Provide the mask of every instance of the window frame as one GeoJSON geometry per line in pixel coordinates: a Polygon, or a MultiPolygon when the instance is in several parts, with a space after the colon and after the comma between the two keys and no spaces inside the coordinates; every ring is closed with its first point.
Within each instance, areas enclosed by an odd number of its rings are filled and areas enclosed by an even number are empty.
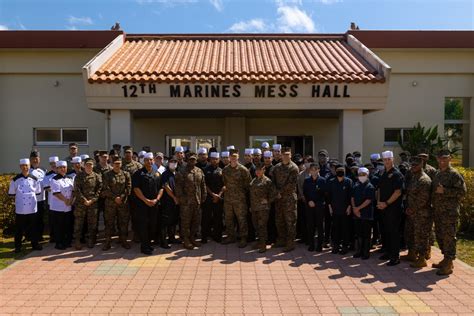
{"type": "Polygon", "coordinates": [[[89,129],[85,127],[37,127],[33,128],[33,142],[34,146],[66,146],[71,142],[75,142],[80,146],[88,146],[89,144],[89,129]],[[85,130],[86,134],[86,140],[85,142],[73,141],[68,141],[66,144],[63,139],[63,131],[65,131],[66,130],[85,130]],[[39,131],[40,130],[59,130],[60,132],[60,141],[38,141],[37,138],[37,131],[39,131]]]}
{"type": "Polygon", "coordinates": [[[404,135],[405,131],[408,131],[413,130],[413,127],[400,127],[402,128],[396,127],[387,127],[385,128],[384,129],[384,143],[383,143],[385,147],[400,147],[400,145],[398,141],[386,141],[385,138],[385,131],[388,130],[399,130],[399,135],[401,136],[402,144],[404,141],[404,135]]]}

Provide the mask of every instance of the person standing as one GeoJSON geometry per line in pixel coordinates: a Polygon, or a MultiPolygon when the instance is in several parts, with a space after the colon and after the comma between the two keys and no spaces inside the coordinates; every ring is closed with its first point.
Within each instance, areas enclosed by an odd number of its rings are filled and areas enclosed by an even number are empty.
{"type": "Polygon", "coordinates": [[[151,245],[151,240],[155,235],[155,229],[158,213],[158,204],[162,196],[163,192],[160,173],[156,172],[153,172],[153,154],[151,152],[144,154],[144,167],[136,172],[132,177],[132,187],[137,199],[137,218],[138,230],[140,234],[140,246],[141,252],[147,255],[151,255],[154,249],[151,245]]]}
{"type": "Polygon", "coordinates": [[[202,242],[207,243],[207,238],[212,236],[213,240],[217,242],[222,242],[223,222],[223,190],[224,186],[222,170],[219,166],[219,153],[215,152],[210,152],[210,163],[204,170],[205,180],[207,192],[207,196],[206,201],[203,206],[201,233],[202,235],[202,242]]]}
{"type": "Polygon", "coordinates": [[[379,180],[378,189],[378,197],[377,208],[382,211],[383,217],[384,227],[386,238],[385,243],[386,241],[385,253],[379,258],[382,260],[390,260],[387,264],[389,266],[394,266],[400,263],[399,253],[400,251],[400,226],[402,214],[402,193],[404,177],[399,170],[395,168],[394,164],[393,151],[386,151],[382,153],[384,165],[384,171],[379,180]]]}
{"type": "Polygon", "coordinates": [[[433,264],[433,267],[438,269],[437,275],[450,275],[453,271],[453,262],[456,257],[456,233],[459,214],[460,203],[467,191],[464,179],[460,173],[451,166],[451,154],[449,150],[440,150],[437,156],[437,160],[439,168],[434,176],[432,183],[432,202],[434,213],[435,234],[442,253],[445,256],[441,262],[433,264]]]}
{"type": "Polygon", "coordinates": [[[236,242],[234,219],[236,216],[239,227],[240,241],[238,247],[243,248],[247,246],[248,229],[247,220],[247,213],[248,209],[247,200],[247,195],[251,179],[250,173],[248,169],[238,162],[239,158],[238,150],[232,149],[230,152],[230,163],[223,170],[224,194],[224,213],[226,228],[226,233],[227,237],[223,240],[223,244],[228,244],[236,242]]]}
{"type": "Polygon", "coordinates": [[[200,247],[201,243],[196,240],[196,235],[200,227],[201,221],[201,206],[206,199],[206,190],[204,174],[200,168],[196,167],[197,158],[195,153],[190,153],[186,167],[176,174],[176,194],[180,207],[181,231],[182,229],[183,242],[184,248],[191,250],[195,247],[200,247]]]}
{"type": "Polygon", "coordinates": [[[31,244],[33,250],[42,250],[42,246],[39,244],[38,223],[38,213],[37,196],[41,194],[42,191],[40,182],[35,176],[30,173],[30,160],[26,158],[19,161],[21,173],[17,174],[10,182],[8,195],[15,198],[15,234],[14,239],[15,249],[15,253],[21,252],[22,248],[22,242],[23,236],[29,237],[31,244]]]}
{"type": "Polygon", "coordinates": [[[275,189],[270,179],[264,175],[265,167],[262,162],[258,162],[255,166],[256,177],[250,182],[250,202],[253,225],[257,231],[258,240],[253,248],[258,249],[260,253],[266,252],[266,241],[268,237],[267,232],[267,228],[270,209],[272,203],[275,198],[275,189]]]}
{"type": "Polygon", "coordinates": [[[350,222],[349,217],[351,213],[351,202],[353,182],[345,176],[345,170],[344,165],[340,164],[336,166],[336,177],[330,179],[327,186],[328,190],[328,206],[332,219],[332,253],[346,254],[350,245],[349,232],[349,228],[350,222]]]}
{"type": "Polygon", "coordinates": [[[55,235],[54,237],[55,241],[55,249],[64,250],[71,246],[73,234],[73,214],[71,206],[74,204],[74,194],[73,196],[74,183],[72,179],[66,176],[67,168],[67,161],[58,161],[56,164],[58,174],[51,179],[50,186],[52,197],[50,203],[50,208],[52,211],[52,217],[55,235]]]}
{"type": "Polygon", "coordinates": [[[97,235],[97,202],[102,189],[102,178],[98,173],[93,172],[94,162],[93,158],[87,158],[84,164],[84,171],[77,175],[74,180],[74,194],[75,198],[74,221],[74,229],[75,249],[79,250],[83,249],[80,241],[85,219],[87,222],[87,248],[93,248],[95,244],[97,235]]]}
{"type": "Polygon", "coordinates": [[[170,244],[180,243],[176,239],[176,227],[179,223],[180,215],[179,202],[176,193],[175,179],[177,166],[177,160],[175,157],[171,157],[168,163],[167,170],[162,175],[162,184],[164,189],[163,196],[161,200],[161,207],[159,217],[160,228],[161,236],[160,234],[161,239],[166,238],[166,233],[168,236],[168,241],[164,240],[160,240],[160,246],[165,249],[171,248],[170,244]]]}
{"type": "Polygon", "coordinates": [[[410,179],[407,183],[406,187],[407,195],[407,204],[406,213],[413,223],[413,251],[416,259],[409,265],[416,268],[421,268],[427,266],[426,257],[428,250],[431,246],[429,243],[432,225],[431,196],[431,180],[427,174],[422,170],[422,159],[416,156],[411,158],[410,179]]]}
{"type": "Polygon", "coordinates": [[[316,251],[321,252],[324,240],[324,233],[323,229],[324,221],[324,213],[326,206],[326,179],[319,175],[319,164],[312,163],[309,167],[309,172],[310,176],[304,180],[303,191],[306,205],[305,218],[306,223],[307,239],[309,243],[308,251],[316,251]],[[317,240],[315,244],[315,233],[317,229],[317,240]]]}
{"type": "Polygon", "coordinates": [[[105,221],[105,242],[102,248],[105,251],[111,249],[111,239],[116,223],[118,223],[119,237],[119,241],[122,247],[126,249],[130,249],[130,245],[127,241],[130,215],[128,200],[131,192],[131,177],[128,172],[122,170],[122,161],[117,157],[113,163],[112,169],[104,173],[102,181],[103,185],[102,194],[105,198],[105,211],[104,215],[105,221]]]}
{"type": "Polygon", "coordinates": [[[369,170],[362,166],[358,171],[358,180],[354,186],[352,198],[351,197],[352,210],[355,218],[354,223],[356,239],[356,252],[353,256],[355,259],[360,257],[364,260],[369,259],[370,255],[371,231],[372,222],[374,214],[373,203],[375,199],[375,189],[369,180],[369,170]]]}
{"type": "Polygon", "coordinates": [[[46,194],[44,188],[44,179],[46,175],[46,171],[40,167],[40,152],[34,149],[30,154],[30,162],[31,164],[30,173],[37,178],[41,186],[41,193],[37,197],[37,226],[38,232],[36,232],[38,236],[38,241],[43,241],[44,227],[44,220],[46,205],[45,206],[46,200],[46,194]]]}
{"type": "Polygon", "coordinates": [[[273,182],[276,188],[277,196],[275,203],[276,213],[276,222],[278,238],[276,243],[273,245],[276,247],[286,247],[282,250],[286,252],[293,251],[295,247],[294,242],[296,235],[297,205],[297,181],[299,170],[296,164],[291,161],[291,149],[287,147],[282,149],[282,161],[275,165],[273,172],[273,182]]]}

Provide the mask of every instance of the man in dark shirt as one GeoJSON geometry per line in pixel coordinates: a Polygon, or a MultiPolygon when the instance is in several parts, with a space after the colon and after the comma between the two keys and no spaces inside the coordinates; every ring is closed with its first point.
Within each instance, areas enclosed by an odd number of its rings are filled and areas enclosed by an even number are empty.
{"type": "Polygon", "coordinates": [[[133,190],[137,198],[137,218],[138,230],[140,234],[141,248],[141,252],[148,255],[151,255],[153,250],[151,243],[152,236],[156,236],[155,232],[158,212],[158,203],[162,196],[163,192],[160,175],[158,172],[153,172],[153,153],[147,153],[144,157],[144,167],[136,172],[135,173],[132,178],[132,184],[133,190]]]}
{"type": "Polygon", "coordinates": [[[332,217],[332,253],[346,254],[350,243],[348,231],[349,220],[349,216],[351,213],[351,206],[352,182],[349,178],[345,177],[345,169],[343,165],[338,165],[336,168],[336,177],[332,178],[328,182],[328,192],[329,210],[332,217]]]}
{"type": "Polygon", "coordinates": [[[386,238],[384,247],[386,252],[379,258],[382,260],[390,260],[387,264],[389,266],[394,266],[400,263],[399,255],[400,249],[400,223],[402,215],[402,201],[403,175],[394,167],[393,152],[389,151],[382,152],[382,155],[385,169],[379,180],[377,208],[382,211],[383,217],[384,227],[386,238]]]}
{"type": "Polygon", "coordinates": [[[219,153],[215,152],[210,152],[210,163],[204,170],[205,179],[207,194],[206,200],[203,205],[202,219],[201,226],[202,243],[207,243],[208,237],[212,237],[215,241],[220,243],[222,241],[223,223],[223,188],[224,186],[222,174],[222,170],[219,166],[219,153]]]}
{"type": "Polygon", "coordinates": [[[307,226],[307,231],[308,235],[307,239],[309,243],[308,251],[315,251],[321,252],[324,239],[323,225],[325,206],[326,208],[326,180],[319,175],[319,164],[311,163],[309,171],[311,176],[305,179],[303,186],[303,192],[306,204],[306,210],[305,215],[307,226]],[[315,231],[316,229],[318,234],[316,247],[315,244],[315,231]]]}

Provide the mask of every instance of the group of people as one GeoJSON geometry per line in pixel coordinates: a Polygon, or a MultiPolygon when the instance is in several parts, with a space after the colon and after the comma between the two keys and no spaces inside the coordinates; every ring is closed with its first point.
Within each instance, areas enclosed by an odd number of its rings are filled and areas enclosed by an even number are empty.
{"type": "Polygon", "coordinates": [[[428,154],[423,153],[411,157],[406,153],[401,154],[402,163],[395,167],[393,151],[386,151],[381,154],[372,154],[370,163],[363,165],[360,152],[348,153],[343,163],[331,158],[325,149],[319,151],[316,159],[310,156],[293,155],[290,148],[263,142],[260,148],[246,148],[242,160],[235,146],[228,146],[225,151],[219,152],[214,148],[200,148],[196,154],[180,146],[174,147],[174,156],[166,157],[160,152],[153,154],[149,148],[137,153],[129,146],[114,145],[111,151],[95,151],[93,157],[79,155],[77,143],[69,143],[69,156],[61,160],[57,156],[49,157],[49,171],[40,168],[40,153],[34,149],[28,158],[20,159],[21,172],[11,180],[9,194],[15,196],[16,216],[15,251],[21,251],[23,237],[30,239],[33,250],[42,250],[39,242],[43,238],[45,213],[48,213],[51,240],[60,251],[72,246],[79,251],[85,244],[92,249],[97,241],[99,217],[103,213],[105,228],[102,248],[105,252],[112,247],[111,239],[116,234],[122,247],[129,249],[129,225],[130,221],[134,241],[139,242],[141,253],[152,255],[155,245],[170,249],[170,244],[181,243],[186,250],[200,247],[210,239],[225,244],[238,243],[238,248],[244,248],[252,241],[252,248],[264,253],[269,245],[289,252],[295,249],[295,242],[307,243],[308,251],[322,252],[324,248],[331,248],[332,253],[345,255],[352,250],[355,258],[368,259],[372,248],[380,244],[381,259],[387,261],[388,267],[400,264],[400,249],[406,245],[411,266],[418,268],[426,266],[431,254],[433,223],[436,239],[444,256],[442,261],[433,265],[439,275],[447,275],[453,272],[453,261],[456,255],[456,224],[461,200],[467,191],[462,177],[450,164],[450,151],[442,150],[437,154],[438,170],[427,164],[428,154]]]}

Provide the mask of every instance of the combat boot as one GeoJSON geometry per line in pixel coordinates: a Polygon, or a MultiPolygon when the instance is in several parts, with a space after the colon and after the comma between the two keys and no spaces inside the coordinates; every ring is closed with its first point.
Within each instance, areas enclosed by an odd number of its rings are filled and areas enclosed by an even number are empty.
{"type": "Polygon", "coordinates": [[[453,261],[450,259],[446,259],[446,261],[444,265],[440,268],[439,269],[439,270],[435,273],[440,276],[449,275],[453,273],[453,261]]]}
{"type": "Polygon", "coordinates": [[[407,254],[405,255],[400,256],[400,259],[405,261],[409,261],[413,262],[416,261],[417,257],[417,256],[414,250],[410,249],[409,249],[407,254]]]}
{"type": "Polygon", "coordinates": [[[353,256],[353,258],[360,258],[362,255],[362,240],[361,238],[357,238],[355,241],[355,252],[353,256]]]}
{"type": "Polygon", "coordinates": [[[431,247],[429,247],[425,254],[425,259],[427,260],[431,259],[431,247]]]}
{"type": "Polygon", "coordinates": [[[421,255],[420,254],[415,262],[410,263],[410,267],[417,268],[422,268],[427,266],[427,262],[426,261],[425,256],[421,255]]]}
{"type": "Polygon", "coordinates": [[[294,241],[291,241],[287,242],[287,243],[284,249],[282,250],[285,252],[290,252],[294,250],[295,248],[295,246],[294,241]]]}
{"type": "Polygon", "coordinates": [[[247,238],[243,237],[242,237],[238,245],[239,248],[245,248],[247,245],[247,238]]]}
{"type": "Polygon", "coordinates": [[[202,243],[194,239],[192,239],[191,242],[193,246],[197,247],[201,247],[202,245],[202,243]]]}
{"type": "Polygon", "coordinates": [[[258,242],[253,243],[251,249],[254,250],[259,249],[261,245],[261,242],[260,241],[256,241],[258,242]]]}
{"type": "Polygon", "coordinates": [[[446,263],[448,259],[445,257],[438,263],[433,263],[432,266],[434,268],[441,269],[446,263]]]}
{"type": "Polygon", "coordinates": [[[125,249],[130,249],[131,247],[131,245],[125,240],[121,240],[121,242],[120,242],[122,247],[125,249]]]}
{"type": "Polygon", "coordinates": [[[184,238],[183,245],[185,249],[192,250],[194,247],[191,243],[188,238],[184,238]]]}
{"type": "Polygon", "coordinates": [[[80,241],[81,240],[77,240],[76,239],[75,244],[74,246],[76,250],[82,250],[82,245],[80,241]]]}
{"type": "Polygon", "coordinates": [[[258,247],[259,251],[257,252],[262,253],[266,252],[266,243],[264,242],[260,242],[259,245],[259,249],[258,247]]]}
{"type": "Polygon", "coordinates": [[[110,240],[107,240],[104,244],[102,248],[103,251],[107,251],[107,250],[111,249],[111,244],[110,240]]]}
{"type": "Polygon", "coordinates": [[[280,248],[285,246],[285,242],[282,240],[278,239],[272,246],[272,248],[280,248]]]}
{"type": "Polygon", "coordinates": [[[237,242],[236,241],[235,237],[231,236],[227,236],[227,237],[223,239],[222,244],[225,245],[233,243],[237,242]]]}

